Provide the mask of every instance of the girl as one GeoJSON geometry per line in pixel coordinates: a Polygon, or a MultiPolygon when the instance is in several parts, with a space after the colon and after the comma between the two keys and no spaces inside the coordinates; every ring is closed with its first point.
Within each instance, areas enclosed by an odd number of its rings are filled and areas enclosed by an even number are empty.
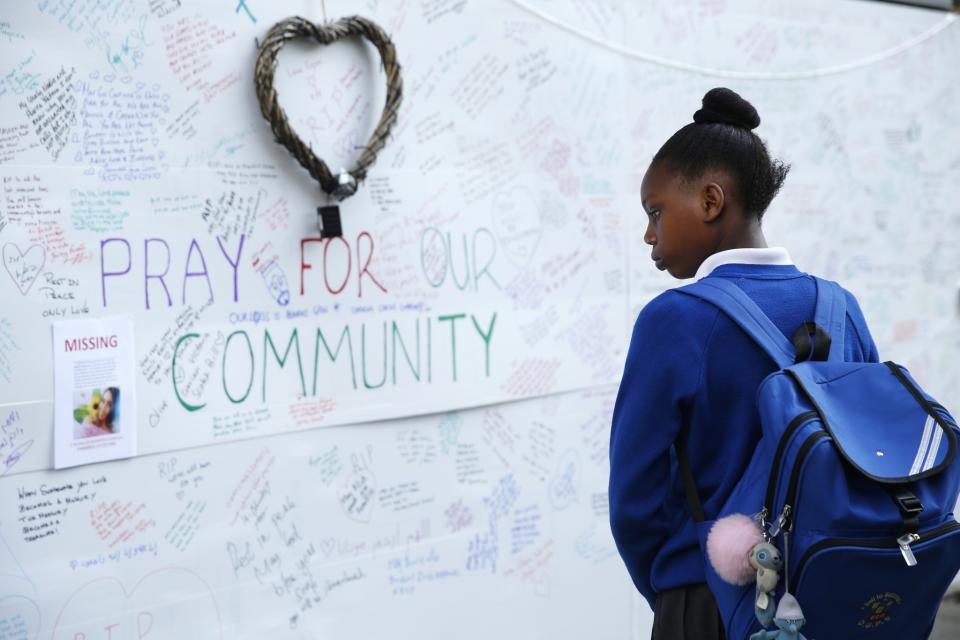
{"type": "MultiPolygon", "coordinates": [[[[644,307],[636,322],[614,411],[611,430],[609,499],[612,531],[619,551],[637,588],[654,610],[653,640],[726,638],[714,601],[704,582],[704,563],[677,464],[675,443],[684,437],[695,484],[707,518],[714,518],[747,464],[761,435],[753,396],[761,380],[776,369],[774,362],[724,314],[707,302],[668,290],[644,307]]],[[[649,219],[644,238],[656,267],[679,279],[727,278],[742,288],[789,339],[804,321],[813,319],[816,300],[816,281],[793,265],[785,248],[767,246],[762,229],[762,216],[783,183],[790,167],[769,157],[765,144],[753,131],[761,121],[753,106],[728,88],[714,88],[706,94],[692,122],[675,133],[654,156],[641,184],[641,203],[649,219]]],[[[844,356],[847,361],[878,361],[878,355],[857,302],[848,291],[844,356]]]]}
{"type": "Polygon", "coordinates": [[[116,404],[119,399],[119,389],[115,387],[107,387],[104,392],[99,402],[95,403],[95,414],[84,419],[79,432],[78,438],[94,437],[104,435],[109,435],[115,433],[116,404]]]}

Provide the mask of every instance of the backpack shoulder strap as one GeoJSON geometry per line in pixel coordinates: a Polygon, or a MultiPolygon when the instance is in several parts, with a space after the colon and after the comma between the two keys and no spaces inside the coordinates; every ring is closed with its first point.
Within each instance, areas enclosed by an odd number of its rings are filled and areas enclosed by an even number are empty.
{"type": "Polygon", "coordinates": [[[841,287],[835,282],[815,277],[817,288],[817,299],[814,322],[827,332],[831,341],[828,360],[842,362],[844,359],[844,335],[846,324],[846,296],[841,287]]]}
{"type": "Polygon", "coordinates": [[[695,283],[674,289],[677,292],[699,298],[716,306],[750,336],[774,361],[781,368],[786,368],[795,362],[795,351],[793,345],[780,330],[742,289],[727,279],[717,277],[703,279],[695,283]]]}

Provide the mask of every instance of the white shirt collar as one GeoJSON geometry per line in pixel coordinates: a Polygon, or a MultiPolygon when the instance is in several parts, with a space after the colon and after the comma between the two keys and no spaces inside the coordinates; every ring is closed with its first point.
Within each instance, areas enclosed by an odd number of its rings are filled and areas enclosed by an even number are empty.
{"type": "Polygon", "coordinates": [[[709,275],[713,270],[722,265],[729,264],[776,265],[792,265],[793,263],[786,249],[782,247],[770,247],[766,248],[740,248],[721,251],[711,255],[698,268],[695,279],[699,280],[709,275]]]}

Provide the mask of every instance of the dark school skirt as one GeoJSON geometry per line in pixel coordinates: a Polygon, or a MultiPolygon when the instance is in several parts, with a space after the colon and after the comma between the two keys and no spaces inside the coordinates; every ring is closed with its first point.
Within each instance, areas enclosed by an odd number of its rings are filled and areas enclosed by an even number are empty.
{"type": "Polygon", "coordinates": [[[726,640],[721,618],[713,596],[705,584],[697,584],[665,591],[658,594],[655,605],[652,640],[726,640]]]}

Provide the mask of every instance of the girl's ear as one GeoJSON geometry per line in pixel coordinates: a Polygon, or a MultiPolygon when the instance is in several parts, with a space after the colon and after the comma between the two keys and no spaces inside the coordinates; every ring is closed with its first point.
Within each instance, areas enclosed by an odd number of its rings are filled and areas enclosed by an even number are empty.
{"type": "Polygon", "coordinates": [[[722,187],[717,182],[709,182],[704,186],[702,195],[703,213],[703,218],[704,222],[712,222],[719,217],[724,207],[725,201],[725,195],[722,187]]]}

